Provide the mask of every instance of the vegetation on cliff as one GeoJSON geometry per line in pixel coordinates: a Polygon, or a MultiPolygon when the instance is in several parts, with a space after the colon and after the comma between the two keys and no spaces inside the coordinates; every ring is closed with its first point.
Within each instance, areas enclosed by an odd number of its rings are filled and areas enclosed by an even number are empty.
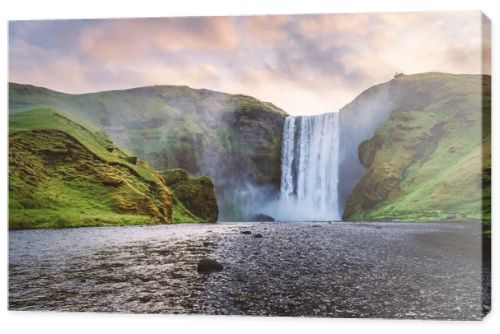
{"type": "Polygon", "coordinates": [[[124,90],[75,95],[61,93],[38,87],[10,83],[9,88],[9,105],[11,113],[42,107],[49,107],[64,111],[104,131],[115,142],[132,155],[144,160],[157,170],[183,168],[191,174],[209,176],[214,180],[221,218],[228,220],[242,219],[245,213],[241,211],[242,202],[246,200],[241,187],[249,185],[266,187],[273,191],[279,191],[282,129],[286,113],[273,105],[245,95],[233,95],[202,89],[194,89],[184,86],[154,86],[124,90]]]}
{"type": "Polygon", "coordinates": [[[432,220],[460,220],[479,219],[490,220],[490,187],[491,169],[490,146],[491,136],[490,125],[491,89],[489,76],[469,75],[450,75],[439,73],[429,73],[399,78],[401,98],[385,123],[376,132],[372,138],[361,143],[359,147],[359,159],[367,171],[348,199],[344,213],[344,219],[395,220],[421,221],[432,220]]]}
{"type": "Polygon", "coordinates": [[[153,170],[143,161],[127,155],[117,147],[101,132],[89,126],[84,126],[68,117],[51,109],[38,109],[12,114],[9,119],[9,229],[26,228],[70,227],[144,224],[182,222],[186,220],[197,221],[201,220],[177,203],[159,173],[153,170]]]}
{"type": "Polygon", "coordinates": [[[205,222],[216,222],[218,218],[218,209],[216,196],[214,190],[214,186],[210,178],[205,176],[193,177],[188,174],[184,169],[174,169],[161,172],[161,173],[167,186],[171,189],[177,200],[181,202],[184,207],[205,222]]]}

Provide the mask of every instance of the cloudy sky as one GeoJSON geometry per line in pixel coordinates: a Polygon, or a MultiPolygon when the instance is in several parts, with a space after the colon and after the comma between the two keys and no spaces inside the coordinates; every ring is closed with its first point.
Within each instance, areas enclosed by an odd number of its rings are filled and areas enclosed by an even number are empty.
{"type": "Polygon", "coordinates": [[[437,13],[346,14],[324,15],[172,18],[33,21],[12,21],[9,27],[9,81],[32,84],[70,93],[81,93],[159,84],[187,85],[194,88],[205,88],[232,93],[242,93],[272,102],[292,114],[314,114],[336,111],[371,85],[390,80],[395,71],[410,73],[433,71],[457,73],[481,73],[481,15],[477,12],[441,12],[437,13]]]}

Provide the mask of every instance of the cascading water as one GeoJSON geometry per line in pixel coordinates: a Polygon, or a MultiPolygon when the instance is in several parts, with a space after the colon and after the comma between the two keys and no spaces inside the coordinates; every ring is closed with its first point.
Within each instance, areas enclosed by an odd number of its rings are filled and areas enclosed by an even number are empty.
{"type": "Polygon", "coordinates": [[[339,117],[337,112],[314,116],[291,116],[286,118],[284,128],[282,154],[280,198],[272,213],[277,220],[288,221],[295,220],[338,220],[341,216],[338,197],[339,169],[339,117]]]}

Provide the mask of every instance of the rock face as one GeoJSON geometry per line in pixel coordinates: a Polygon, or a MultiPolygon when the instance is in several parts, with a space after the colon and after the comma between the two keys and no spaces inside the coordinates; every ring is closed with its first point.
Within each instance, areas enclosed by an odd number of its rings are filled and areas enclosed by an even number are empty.
{"type": "Polygon", "coordinates": [[[158,170],[182,168],[194,175],[206,175],[213,179],[220,209],[220,220],[236,220],[247,219],[254,214],[259,201],[275,195],[279,189],[280,177],[281,143],[284,120],[287,114],[273,105],[248,96],[227,94],[201,89],[194,89],[184,86],[160,86],[78,95],[65,94],[27,85],[9,84],[9,106],[11,113],[29,109],[35,106],[52,106],[69,113],[99,128],[109,135],[112,140],[135,156],[146,161],[158,170]]]}
{"type": "Polygon", "coordinates": [[[167,185],[172,191],[176,198],[178,200],[191,212],[205,222],[216,222],[218,218],[218,209],[216,196],[214,190],[214,186],[210,178],[205,176],[193,177],[188,174],[184,169],[174,169],[161,172],[164,180],[167,185]]]}
{"type": "Polygon", "coordinates": [[[94,133],[77,123],[49,109],[40,109],[11,115],[9,121],[9,228],[30,228],[120,225],[156,223],[171,223],[173,210],[172,195],[159,174],[142,161],[138,160],[131,164],[120,149],[116,147],[111,153],[107,148],[111,143],[102,134],[94,133]]]}
{"type": "Polygon", "coordinates": [[[348,129],[344,129],[344,148],[359,143],[356,159],[352,157],[352,152],[344,152],[343,168],[344,178],[343,187],[344,197],[355,183],[353,190],[347,199],[344,212],[344,219],[393,219],[416,220],[467,219],[488,218],[490,214],[487,203],[490,203],[489,187],[490,167],[490,119],[491,98],[490,77],[477,75],[453,75],[438,73],[429,73],[402,77],[367,91],[340,112],[348,129]],[[369,104],[380,101],[370,109],[369,104]]]}

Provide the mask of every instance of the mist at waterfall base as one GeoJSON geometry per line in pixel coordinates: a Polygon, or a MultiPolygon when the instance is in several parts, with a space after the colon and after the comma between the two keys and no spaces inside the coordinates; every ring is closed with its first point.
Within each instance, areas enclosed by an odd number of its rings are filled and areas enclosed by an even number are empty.
{"type": "Polygon", "coordinates": [[[372,137],[376,131],[389,117],[391,111],[397,109],[414,110],[423,109],[430,99],[409,99],[401,92],[412,91],[404,87],[405,81],[391,80],[390,82],[369,88],[339,111],[313,116],[290,116],[286,118],[283,128],[281,166],[281,180],[280,189],[271,189],[255,185],[250,181],[233,193],[241,207],[246,220],[253,220],[259,213],[273,217],[276,221],[320,221],[341,220],[346,201],[366,171],[358,158],[358,147],[363,141],[372,137]]]}
{"type": "Polygon", "coordinates": [[[315,116],[290,116],[286,118],[283,133],[281,167],[281,181],[279,197],[274,201],[268,204],[262,211],[280,221],[300,221],[305,220],[318,221],[341,220],[341,214],[338,194],[339,176],[339,113],[328,113],[315,116]]]}

